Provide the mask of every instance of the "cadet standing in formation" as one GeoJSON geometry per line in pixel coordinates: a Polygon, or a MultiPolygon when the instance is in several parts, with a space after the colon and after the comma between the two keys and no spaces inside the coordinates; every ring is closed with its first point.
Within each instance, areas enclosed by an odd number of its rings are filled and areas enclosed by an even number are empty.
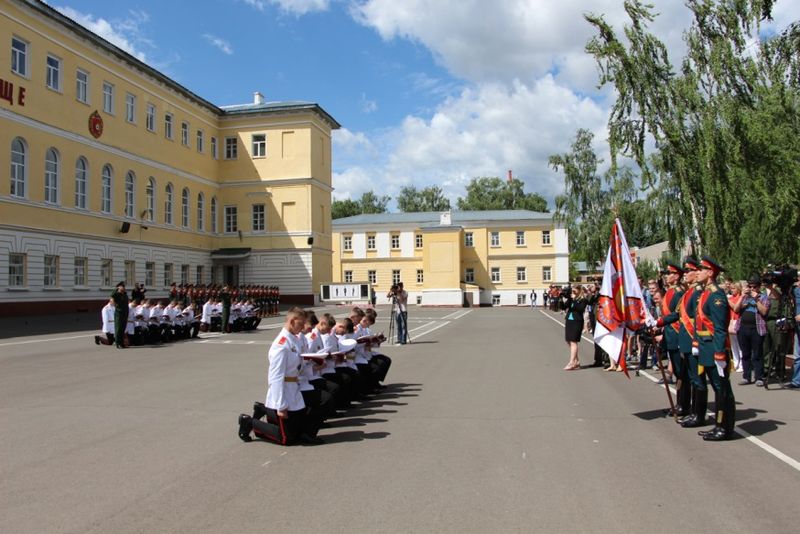
{"type": "Polygon", "coordinates": [[[679,284],[685,271],[675,263],[669,262],[667,266],[666,275],[668,287],[661,303],[662,316],[656,324],[660,327],[667,325],[664,330],[664,343],[672,365],[673,373],[676,378],[676,391],[677,403],[675,415],[682,417],[690,414],[691,405],[690,385],[688,379],[688,361],[683,360],[679,347],[678,339],[680,329],[678,307],[685,289],[679,284]]]}
{"type": "Polygon", "coordinates": [[[114,342],[116,347],[120,349],[125,348],[125,334],[127,326],[129,311],[129,301],[124,282],[119,282],[116,287],[111,297],[115,305],[114,321],[115,337],[114,342]]]}

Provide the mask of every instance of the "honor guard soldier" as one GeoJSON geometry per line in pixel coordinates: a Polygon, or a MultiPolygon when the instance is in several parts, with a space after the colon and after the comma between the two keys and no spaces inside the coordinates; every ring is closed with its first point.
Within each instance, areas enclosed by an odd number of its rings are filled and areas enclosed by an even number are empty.
{"type": "Polygon", "coordinates": [[[129,301],[124,282],[119,282],[116,287],[111,297],[115,305],[114,325],[115,331],[115,344],[118,349],[126,348],[125,339],[125,332],[127,327],[129,311],[129,301]]]}
{"type": "Polygon", "coordinates": [[[705,255],[700,263],[697,280],[704,288],[697,302],[695,317],[694,345],[697,349],[699,363],[698,374],[704,384],[708,378],[715,393],[715,426],[712,430],[698,432],[707,441],[720,441],[730,439],[733,435],[735,420],[735,400],[730,382],[731,368],[728,349],[729,345],[728,327],[730,314],[728,303],[725,293],[716,282],[717,276],[724,269],[712,258],[705,255]]]}
{"type": "Polygon", "coordinates": [[[697,287],[696,278],[699,262],[691,255],[684,260],[684,280],[686,284],[686,289],[680,300],[678,307],[680,326],[678,342],[682,357],[682,364],[686,367],[689,380],[691,384],[691,395],[692,413],[686,416],[680,420],[681,426],[690,428],[704,425],[706,421],[707,399],[707,385],[698,375],[698,358],[699,354],[693,345],[694,335],[694,319],[698,299],[703,287],[697,287]]]}
{"type": "Polygon", "coordinates": [[[676,387],[677,404],[676,409],[676,416],[689,416],[691,405],[690,401],[691,397],[688,376],[687,362],[683,360],[679,347],[679,336],[680,328],[678,306],[684,293],[684,288],[679,284],[685,270],[674,262],[667,262],[666,276],[668,287],[661,302],[661,311],[662,315],[657,322],[657,327],[664,327],[664,338],[666,349],[672,365],[673,373],[677,378],[676,387]]]}

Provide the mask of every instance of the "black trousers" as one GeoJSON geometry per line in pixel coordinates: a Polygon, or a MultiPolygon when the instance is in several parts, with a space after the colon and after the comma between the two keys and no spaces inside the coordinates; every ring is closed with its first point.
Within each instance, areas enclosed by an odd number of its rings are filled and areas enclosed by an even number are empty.
{"type": "Polygon", "coordinates": [[[342,373],[335,373],[324,374],[323,377],[328,383],[332,383],[337,386],[337,391],[330,391],[334,394],[336,402],[336,408],[342,410],[348,407],[352,399],[352,380],[349,375],[342,373]]]}
{"type": "Polygon", "coordinates": [[[305,410],[289,411],[287,418],[280,418],[275,409],[267,408],[267,421],[256,419],[252,420],[254,433],[257,437],[283,445],[291,445],[297,443],[306,423],[305,410]]]}
{"type": "Polygon", "coordinates": [[[387,374],[392,362],[391,358],[385,355],[381,354],[373,354],[372,358],[370,361],[377,370],[375,372],[376,383],[385,381],[387,374]]]}

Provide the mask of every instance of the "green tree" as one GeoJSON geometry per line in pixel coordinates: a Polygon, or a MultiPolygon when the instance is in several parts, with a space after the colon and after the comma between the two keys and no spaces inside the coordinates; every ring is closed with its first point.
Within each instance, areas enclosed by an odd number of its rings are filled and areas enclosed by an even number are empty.
{"type": "Polygon", "coordinates": [[[407,186],[402,188],[397,198],[398,209],[402,212],[423,212],[446,211],[451,209],[450,201],[445,197],[441,188],[437,186],[431,186],[418,190],[413,186],[407,186]]]}
{"type": "Polygon", "coordinates": [[[663,43],[647,30],[653,19],[652,8],[638,0],[627,0],[624,5],[631,23],[625,26],[622,40],[601,16],[585,16],[598,33],[586,46],[600,67],[601,83],[613,85],[617,96],[609,117],[609,141],[613,169],[617,156],[632,158],[641,169],[643,185],[673,248],[689,237],[696,252],[713,254],[737,277],[746,275],[751,265],[797,260],[800,247],[800,212],[797,208],[800,188],[800,97],[800,26],[796,21],[780,34],[754,41],[762,21],[770,16],[774,0],[686,0],[694,20],[684,35],[687,53],[676,70],[663,43]],[[768,239],[775,240],[745,256],[742,250],[754,236],[761,245],[768,239]]]}
{"type": "Polygon", "coordinates": [[[548,212],[547,203],[545,199],[537,193],[524,193],[524,182],[517,179],[505,181],[497,177],[480,177],[472,179],[466,187],[466,197],[457,199],[457,208],[463,211],[474,210],[478,211],[495,210],[510,210],[515,209],[542,212],[548,212]]]}
{"type": "Polygon", "coordinates": [[[356,215],[365,214],[385,213],[387,210],[386,206],[391,199],[389,196],[377,196],[371,191],[362,194],[362,196],[356,201],[350,199],[338,200],[333,200],[331,208],[332,219],[337,219],[356,215]]]}

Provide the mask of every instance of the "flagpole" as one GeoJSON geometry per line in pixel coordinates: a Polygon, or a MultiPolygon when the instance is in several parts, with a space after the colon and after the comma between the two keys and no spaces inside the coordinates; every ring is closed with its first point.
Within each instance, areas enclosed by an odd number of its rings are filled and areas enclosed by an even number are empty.
{"type": "Polygon", "coordinates": [[[656,354],[656,359],[658,367],[660,371],[667,395],[672,415],[677,423],[678,417],[670,389],[668,379],[667,381],[665,370],[662,361],[662,357],[661,350],[657,342],[654,346],[656,354]]]}

